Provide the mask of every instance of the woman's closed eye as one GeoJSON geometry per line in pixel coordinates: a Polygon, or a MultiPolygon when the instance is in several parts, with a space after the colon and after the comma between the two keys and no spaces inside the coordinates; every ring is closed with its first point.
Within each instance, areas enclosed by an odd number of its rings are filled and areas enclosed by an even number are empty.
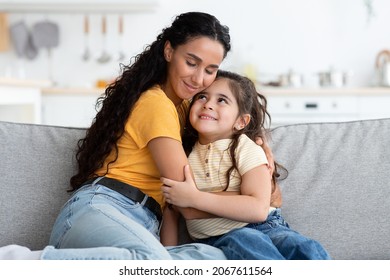
{"type": "Polygon", "coordinates": [[[188,66],[192,67],[196,67],[198,65],[195,63],[193,63],[187,60],[186,62],[188,66]]]}

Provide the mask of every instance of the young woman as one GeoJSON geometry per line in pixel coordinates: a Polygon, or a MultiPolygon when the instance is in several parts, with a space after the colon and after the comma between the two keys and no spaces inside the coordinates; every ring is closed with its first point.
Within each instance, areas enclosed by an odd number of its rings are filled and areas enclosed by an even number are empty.
{"type": "MultiPolygon", "coordinates": [[[[187,228],[191,237],[198,242],[212,245],[221,249],[228,259],[329,259],[329,256],[319,243],[291,230],[281,215],[280,209],[271,202],[272,187],[276,185],[276,172],[271,177],[267,167],[268,161],[263,149],[254,142],[257,136],[265,137],[264,121],[267,114],[265,97],[257,93],[255,86],[249,79],[233,73],[219,70],[217,77],[212,85],[194,97],[190,107],[189,120],[183,139],[195,180],[193,182],[188,165],[186,169],[186,181],[180,182],[162,178],[164,185],[162,189],[167,202],[182,207],[192,207],[206,212],[186,219],[187,228]],[[220,192],[225,192],[226,196],[221,196],[220,192]]],[[[172,231],[169,235],[167,230],[174,229],[170,224],[164,224],[163,243],[173,241],[168,237],[176,235],[172,231]]],[[[174,222],[173,212],[172,218],[165,221],[174,222]]]]}
{"type": "Polygon", "coordinates": [[[220,250],[201,244],[194,244],[165,249],[159,241],[159,232],[162,216],[162,210],[165,206],[159,178],[163,176],[178,180],[184,180],[183,167],[189,163],[181,144],[181,125],[178,112],[185,112],[185,100],[189,99],[209,86],[214,80],[220,65],[230,49],[230,38],[228,28],[220,23],[213,15],[197,12],[189,12],[177,16],[170,27],[165,28],[153,43],[137,56],[131,65],[124,67],[122,75],[106,89],[104,97],[98,101],[101,108],[84,138],[80,140],[77,154],[78,172],[71,179],[73,195],[64,206],[55,223],[49,243],[57,248],[115,247],[127,249],[133,259],[162,259],[181,258],[220,259],[224,257],[220,250]]]}

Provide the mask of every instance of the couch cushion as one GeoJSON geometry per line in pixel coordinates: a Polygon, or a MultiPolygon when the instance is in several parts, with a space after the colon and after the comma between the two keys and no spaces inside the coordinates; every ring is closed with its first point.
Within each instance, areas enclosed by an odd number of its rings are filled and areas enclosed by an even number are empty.
{"type": "Polygon", "coordinates": [[[289,176],[281,184],[284,201],[283,202],[282,213],[292,228],[321,242],[335,259],[390,259],[390,224],[387,220],[390,215],[390,185],[389,181],[390,159],[390,119],[337,123],[302,124],[279,127],[273,130],[271,144],[276,159],[289,170],[289,176]]]}
{"type": "Polygon", "coordinates": [[[18,244],[34,249],[41,249],[48,244],[49,237],[53,223],[61,207],[68,197],[69,181],[75,170],[74,161],[74,154],[77,142],[85,133],[84,129],[0,122],[0,157],[2,162],[0,166],[0,178],[1,200],[0,223],[2,229],[0,233],[0,246],[11,244],[18,244]]]}

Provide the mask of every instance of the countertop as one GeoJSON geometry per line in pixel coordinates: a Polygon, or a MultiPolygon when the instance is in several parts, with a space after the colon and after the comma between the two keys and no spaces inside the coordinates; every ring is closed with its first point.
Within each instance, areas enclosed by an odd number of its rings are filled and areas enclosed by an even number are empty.
{"type": "MultiPolygon", "coordinates": [[[[342,87],[338,88],[314,87],[309,88],[307,87],[294,88],[290,87],[268,87],[258,86],[259,91],[268,96],[285,96],[298,95],[300,96],[315,95],[376,95],[381,96],[386,95],[390,95],[390,87],[342,87]]],[[[53,86],[50,81],[40,80],[23,80],[0,77],[0,86],[31,87],[40,88],[43,95],[100,95],[104,93],[105,88],[72,86],[65,87],[61,86],[53,86]]]]}
{"type": "Polygon", "coordinates": [[[300,88],[282,87],[259,87],[259,91],[268,96],[286,96],[297,95],[301,96],[326,95],[331,96],[338,95],[350,95],[357,96],[361,95],[390,96],[390,87],[342,87],[338,88],[326,87],[308,88],[304,87],[300,88]]]}

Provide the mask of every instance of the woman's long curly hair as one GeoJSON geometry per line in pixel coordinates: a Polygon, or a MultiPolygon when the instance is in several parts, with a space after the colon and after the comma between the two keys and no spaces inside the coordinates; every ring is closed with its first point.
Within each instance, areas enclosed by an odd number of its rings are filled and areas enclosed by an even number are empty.
{"type": "MultiPolygon", "coordinates": [[[[249,114],[251,115],[250,122],[241,130],[234,130],[231,142],[229,146],[229,150],[232,160],[232,165],[228,170],[226,175],[227,183],[225,190],[228,188],[231,174],[237,167],[235,152],[239,142],[239,138],[242,134],[246,134],[251,139],[255,142],[259,136],[265,141],[269,138],[268,131],[270,130],[265,127],[271,123],[271,117],[267,109],[267,101],[264,95],[258,93],[254,83],[248,78],[232,72],[221,70],[219,70],[217,74],[216,80],[221,79],[228,79],[229,87],[237,101],[239,111],[238,115],[249,114]]],[[[192,126],[188,118],[187,117],[186,125],[183,136],[183,147],[188,157],[198,138],[198,133],[192,126]]],[[[275,169],[272,178],[274,184],[279,176],[280,178],[279,169],[282,169],[287,172],[286,168],[275,162],[275,169]]],[[[272,187],[275,188],[275,183],[272,187]]],[[[195,101],[196,96],[194,98],[195,101]]]]}
{"type": "Polygon", "coordinates": [[[76,190],[88,179],[96,176],[95,171],[103,167],[106,159],[114,148],[116,155],[115,159],[107,164],[107,172],[110,164],[116,160],[118,153],[117,141],[123,135],[125,124],[131,113],[135,103],[143,92],[157,84],[162,85],[167,81],[167,63],[164,57],[164,44],[169,41],[173,49],[199,37],[208,37],[221,43],[224,49],[224,59],[231,48],[230,41],[229,28],[221,24],[214,16],[199,12],[189,12],[177,16],[170,27],[163,29],[154,42],[146,47],[143,52],[132,58],[133,62],[127,66],[121,65],[122,74],[112,84],[107,87],[103,96],[98,98],[96,108],[100,108],[90,127],[87,131],[85,138],[79,140],[76,158],[79,172],[70,179],[72,190],[76,190]]]}

